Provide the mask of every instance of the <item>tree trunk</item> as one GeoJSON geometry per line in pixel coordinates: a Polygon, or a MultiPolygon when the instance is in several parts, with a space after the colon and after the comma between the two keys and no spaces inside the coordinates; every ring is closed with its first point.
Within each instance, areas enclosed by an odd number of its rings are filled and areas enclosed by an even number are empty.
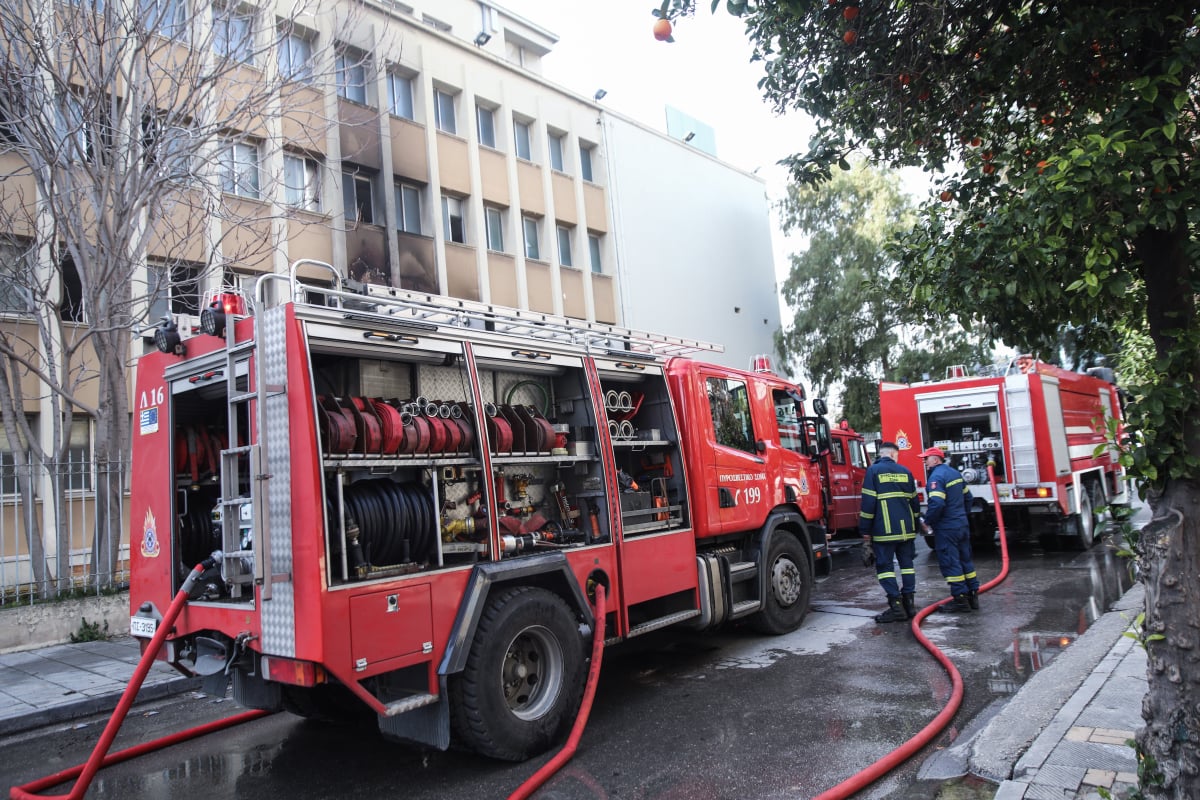
{"type": "Polygon", "coordinates": [[[1140,751],[1146,759],[1141,784],[1146,797],[1161,800],[1192,800],[1200,797],[1200,621],[1194,611],[1200,607],[1200,483],[1179,481],[1170,483],[1156,507],[1155,518],[1141,533],[1139,548],[1143,563],[1143,580],[1146,586],[1144,631],[1149,636],[1159,635],[1164,638],[1146,641],[1148,660],[1148,692],[1142,703],[1146,726],[1137,739],[1140,751]]]}

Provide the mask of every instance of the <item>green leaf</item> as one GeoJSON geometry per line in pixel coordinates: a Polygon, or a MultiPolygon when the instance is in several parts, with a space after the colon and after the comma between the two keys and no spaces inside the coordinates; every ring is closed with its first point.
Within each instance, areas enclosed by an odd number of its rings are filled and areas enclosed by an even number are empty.
{"type": "Polygon", "coordinates": [[[1176,133],[1176,124],[1174,121],[1170,121],[1162,126],[1163,133],[1169,141],[1174,141],[1176,133]]]}

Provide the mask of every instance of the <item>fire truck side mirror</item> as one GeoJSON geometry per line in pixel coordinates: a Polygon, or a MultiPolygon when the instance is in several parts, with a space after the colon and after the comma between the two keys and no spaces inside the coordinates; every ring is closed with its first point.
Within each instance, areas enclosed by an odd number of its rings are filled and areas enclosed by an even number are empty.
{"type": "Polygon", "coordinates": [[[828,408],[826,402],[823,398],[817,398],[813,400],[813,410],[816,415],[823,416],[828,413],[828,408]]]}
{"type": "Polygon", "coordinates": [[[755,441],[755,448],[756,452],[761,453],[766,452],[766,442],[760,439],[755,441]]]}

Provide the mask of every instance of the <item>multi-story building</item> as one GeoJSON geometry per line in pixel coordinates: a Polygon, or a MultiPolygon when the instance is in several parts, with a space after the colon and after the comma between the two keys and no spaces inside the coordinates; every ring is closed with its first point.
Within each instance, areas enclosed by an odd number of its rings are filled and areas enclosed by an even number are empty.
{"type": "MultiPolygon", "coordinates": [[[[164,235],[152,236],[136,258],[147,293],[148,321],[172,313],[185,329],[195,323],[204,291],[235,283],[249,293],[260,274],[285,273],[298,258],[326,262],[354,280],[722,343],[727,351],[712,358],[744,367],[753,353],[771,351],[779,318],[764,184],[680,140],[607,110],[599,100],[558,87],[543,76],[542,61],[558,41],[551,32],[487,0],[322,0],[347,13],[302,14],[280,21],[276,7],[191,0],[127,0],[168,35],[189,25],[212,26],[211,45],[222,58],[243,59],[242,79],[286,83],[279,105],[237,128],[238,113],[204,154],[209,167],[183,170],[219,196],[223,214],[197,220],[197,206],[181,203],[165,210],[164,235]]],[[[0,152],[0,173],[11,178],[0,205],[35,204],[38,190],[14,155],[0,152]]],[[[17,518],[10,513],[7,533],[0,523],[0,558],[25,559],[17,518]]],[[[46,391],[26,393],[26,410],[48,434],[52,423],[46,391]]],[[[71,445],[87,458],[88,423],[83,419],[71,445]]],[[[80,536],[69,547],[86,559],[87,537],[80,536]]],[[[42,508],[43,530],[63,524],[42,508]]],[[[303,268],[301,277],[328,280],[320,269],[303,268]]],[[[133,348],[152,347],[151,326],[133,348]]],[[[151,136],[143,116],[143,146],[151,136]]],[[[12,447],[0,433],[0,453],[12,447]]]]}

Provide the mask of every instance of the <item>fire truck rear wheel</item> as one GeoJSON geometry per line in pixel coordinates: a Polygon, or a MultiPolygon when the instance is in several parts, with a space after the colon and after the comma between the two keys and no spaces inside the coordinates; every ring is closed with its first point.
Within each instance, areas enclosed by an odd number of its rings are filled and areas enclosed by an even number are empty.
{"type": "Polygon", "coordinates": [[[763,563],[764,576],[766,581],[764,604],[761,610],[749,618],[751,626],[760,633],[781,634],[793,631],[801,625],[807,613],[812,589],[812,574],[806,551],[796,537],[785,531],[776,531],[772,537],[767,556],[763,563]]]}
{"type": "Polygon", "coordinates": [[[1080,496],[1079,505],[1080,509],[1078,516],[1074,522],[1079,544],[1083,549],[1089,549],[1094,545],[1096,532],[1096,517],[1092,503],[1092,493],[1089,487],[1085,487],[1080,496]]]}
{"type": "Polygon", "coordinates": [[[491,597],[477,627],[463,672],[451,678],[449,689],[453,730],[460,743],[488,757],[519,762],[546,751],[567,732],[578,706],[584,685],[584,648],[574,616],[562,598],[544,589],[524,586],[511,588],[491,597]]]}

